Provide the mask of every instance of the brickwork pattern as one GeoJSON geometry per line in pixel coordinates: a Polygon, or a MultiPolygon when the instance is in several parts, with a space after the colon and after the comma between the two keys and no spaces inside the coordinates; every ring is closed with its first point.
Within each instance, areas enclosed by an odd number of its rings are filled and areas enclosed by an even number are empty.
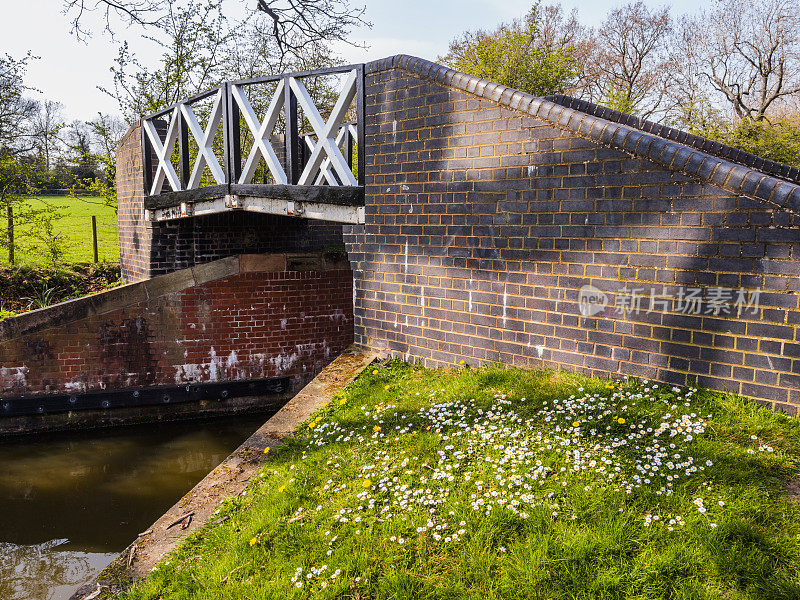
{"type": "Polygon", "coordinates": [[[342,228],[339,224],[273,215],[237,211],[149,224],[152,240],[149,253],[150,261],[149,277],[243,253],[310,252],[332,247],[343,247],[342,228]]]}
{"type": "Polygon", "coordinates": [[[117,158],[117,190],[118,220],[121,272],[126,282],[140,281],[149,277],[150,270],[149,251],[152,240],[152,230],[144,220],[144,189],[143,166],[141,147],[141,127],[137,125],[131,127],[119,144],[117,158]]]}
{"type": "Polygon", "coordinates": [[[353,341],[352,298],[352,276],[349,268],[318,271],[241,272],[110,310],[0,341],[0,393],[7,395],[83,392],[199,382],[235,380],[290,375],[295,390],[312,378],[353,341]]]}
{"type": "MultiPolygon", "coordinates": [[[[345,227],[345,241],[356,278],[355,342],[384,349],[431,366],[490,361],[525,367],[562,366],[603,377],[629,375],[678,384],[693,382],[742,394],[796,415],[800,404],[800,239],[795,216],[649,159],[634,156],[583,134],[583,126],[565,127],[510,107],[532,102],[497,87],[465,91],[433,80],[456,76],[429,65],[430,77],[397,67],[389,59],[368,68],[366,87],[366,225],[345,227]],[[644,299],[638,314],[623,310],[621,289],[639,289],[675,298],[684,285],[761,292],[756,314],[710,313],[704,304],[698,314],[682,314],[672,299],[664,312],[644,299]],[[579,288],[590,284],[607,294],[609,305],[597,315],[583,317],[579,311],[579,288]]],[[[768,179],[746,170],[741,183],[732,182],[738,168],[716,161],[710,172],[724,177],[726,187],[754,181],[753,191],[768,179]]],[[[770,179],[770,195],[791,203],[796,191],[770,179]]],[[[688,164],[693,152],[669,149],[688,164]]],[[[700,156],[697,171],[712,163],[700,156]]]]}
{"type": "Polygon", "coordinates": [[[308,252],[343,246],[341,224],[240,211],[155,223],[144,220],[143,162],[141,155],[141,128],[134,125],[123,139],[118,150],[118,215],[122,278],[129,282],[139,281],[177,270],[243,253],[308,252]]]}

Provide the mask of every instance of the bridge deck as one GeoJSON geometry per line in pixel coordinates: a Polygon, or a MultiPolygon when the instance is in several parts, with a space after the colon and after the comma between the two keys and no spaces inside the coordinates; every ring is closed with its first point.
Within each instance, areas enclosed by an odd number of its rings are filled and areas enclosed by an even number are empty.
{"type": "Polygon", "coordinates": [[[146,217],[152,220],[161,221],[234,210],[244,210],[358,224],[364,222],[364,65],[349,65],[326,69],[229,82],[142,118],[142,152],[146,217]],[[320,78],[336,95],[318,93],[320,78]],[[272,181],[272,184],[254,184],[255,180],[272,181]],[[315,84],[310,88],[305,87],[308,80],[315,84]]]}
{"type": "Polygon", "coordinates": [[[265,184],[223,184],[144,197],[144,206],[152,221],[164,221],[236,210],[300,217],[353,224],[364,224],[364,188],[360,186],[316,186],[265,184]]]}

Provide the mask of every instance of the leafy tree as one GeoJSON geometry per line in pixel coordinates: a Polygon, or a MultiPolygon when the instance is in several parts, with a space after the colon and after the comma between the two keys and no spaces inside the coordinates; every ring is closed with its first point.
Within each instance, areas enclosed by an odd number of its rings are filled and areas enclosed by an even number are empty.
{"type": "Polygon", "coordinates": [[[0,221],[4,225],[0,230],[0,246],[7,250],[9,262],[13,264],[14,260],[15,248],[19,246],[18,235],[16,240],[14,234],[16,225],[34,222],[42,211],[31,207],[27,200],[28,196],[35,191],[35,182],[41,177],[41,162],[34,157],[26,156],[13,151],[8,148],[0,149],[0,221]]]}
{"type": "MultiPolygon", "coordinates": [[[[116,155],[117,147],[126,129],[124,122],[115,116],[99,113],[97,118],[85,124],[89,133],[90,160],[94,167],[94,171],[91,177],[77,178],[73,185],[76,191],[88,192],[92,196],[98,198],[103,205],[116,208],[116,155]]],[[[93,200],[83,198],[84,201],[93,202],[93,200]]]]}
{"type": "Polygon", "coordinates": [[[489,32],[481,30],[468,32],[451,42],[448,53],[439,59],[444,63],[460,71],[490,80],[537,95],[543,95],[563,92],[576,83],[579,73],[579,65],[577,57],[577,22],[573,14],[565,23],[562,8],[558,6],[544,6],[537,2],[524,18],[502,24],[496,29],[489,32]]]}
{"type": "Polygon", "coordinates": [[[25,95],[33,89],[25,85],[24,78],[28,64],[34,58],[29,54],[18,60],[7,54],[0,57],[0,149],[4,149],[9,152],[24,152],[33,149],[31,119],[37,110],[37,103],[25,95]]]}
{"type": "Polygon", "coordinates": [[[38,209],[32,219],[35,226],[31,228],[27,247],[29,251],[37,252],[47,257],[54,266],[61,262],[66,252],[71,246],[68,234],[61,228],[57,227],[57,221],[65,216],[65,212],[52,206],[48,206],[43,209],[38,209]]]}
{"type": "Polygon", "coordinates": [[[774,123],[770,123],[764,120],[740,119],[735,122],[723,119],[716,122],[710,122],[702,126],[690,127],[691,132],[723,143],[756,155],[779,162],[796,166],[800,166],[800,125],[796,116],[794,119],[783,119],[774,123]]]}

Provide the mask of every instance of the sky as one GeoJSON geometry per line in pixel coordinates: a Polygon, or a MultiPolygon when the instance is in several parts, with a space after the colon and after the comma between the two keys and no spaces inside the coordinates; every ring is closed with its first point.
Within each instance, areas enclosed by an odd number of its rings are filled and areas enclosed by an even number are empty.
{"type": "MultiPolygon", "coordinates": [[[[70,18],[62,12],[62,0],[0,0],[3,10],[0,26],[0,52],[19,57],[29,51],[40,58],[31,64],[25,82],[41,91],[33,97],[57,100],[65,105],[64,114],[70,119],[93,119],[98,112],[118,113],[116,102],[98,88],[112,86],[110,69],[121,41],[126,41],[144,63],[157,62],[157,54],[150,43],[142,39],[138,29],[119,27],[116,41],[110,38],[96,15],[90,15],[85,24],[93,26],[94,34],[83,42],[70,33],[70,18]]],[[[450,40],[467,30],[490,29],[500,23],[524,15],[532,4],[531,0],[365,0],[351,0],[352,5],[366,5],[365,20],[372,22],[372,28],[359,28],[351,33],[352,40],[368,45],[366,50],[342,44],[336,49],[347,63],[363,62],[399,53],[410,54],[433,60],[446,52],[450,40]]],[[[577,9],[581,21],[587,25],[597,26],[608,11],[622,3],[618,0],[563,0],[562,5],[568,10],[577,9]]],[[[674,0],[670,3],[674,15],[695,11],[704,1],[674,0]]],[[[254,4],[255,0],[231,0],[241,4],[240,11],[254,4]]],[[[663,6],[666,2],[644,1],[652,8],[663,6]]]]}

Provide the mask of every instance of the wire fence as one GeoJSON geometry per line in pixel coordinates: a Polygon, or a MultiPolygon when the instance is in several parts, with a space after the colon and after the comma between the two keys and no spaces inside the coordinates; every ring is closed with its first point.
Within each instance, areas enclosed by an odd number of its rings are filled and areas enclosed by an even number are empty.
{"type": "Polygon", "coordinates": [[[3,250],[0,263],[24,265],[63,263],[119,262],[118,224],[115,207],[105,205],[96,199],[45,197],[37,200],[43,207],[58,203],[57,211],[45,220],[29,219],[10,210],[0,222],[2,229],[3,250]]]}

